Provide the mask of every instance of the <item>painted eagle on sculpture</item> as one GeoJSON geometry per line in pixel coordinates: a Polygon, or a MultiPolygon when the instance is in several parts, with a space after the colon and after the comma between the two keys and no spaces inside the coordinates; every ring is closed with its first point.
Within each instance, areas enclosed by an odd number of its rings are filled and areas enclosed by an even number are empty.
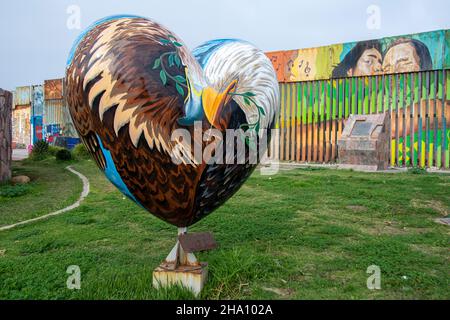
{"type": "Polygon", "coordinates": [[[270,61],[265,54],[247,42],[231,39],[210,41],[190,52],[179,38],[166,28],[148,19],[135,16],[115,16],[98,21],[80,36],[70,54],[66,70],[65,85],[67,101],[74,124],[83,142],[109,180],[124,194],[157,217],[179,227],[192,225],[221,205],[236,192],[257,166],[249,160],[252,147],[260,153],[265,151],[264,139],[270,139],[270,132],[261,134],[264,130],[273,128],[279,109],[279,90],[275,72],[270,61]],[[227,140],[234,130],[245,133],[244,161],[236,161],[240,152],[238,134],[227,140]],[[208,156],[196,157],[195,148],[206,149],[212,143],[215,151],[208,156]],[[182,128],[190,134],[191,140],[182,135],[174,139],[173,133],[182,128]],[[219,154],[229,158],[218,162],[219,154]],[[231,146],[232,153],[224,152],[231,146]]]}

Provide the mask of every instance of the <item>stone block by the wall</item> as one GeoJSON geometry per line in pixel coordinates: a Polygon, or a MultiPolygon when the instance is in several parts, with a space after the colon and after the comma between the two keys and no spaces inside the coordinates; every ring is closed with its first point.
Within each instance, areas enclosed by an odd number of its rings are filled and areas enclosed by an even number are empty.
{"type": "Polygon", "coordinates": [[[371,171],[387,169],[389,164],[389,132],[390,132],[388,115],[384,113],[380,114],[362,115],[351,115],[345,124],[345,128],[338,142],[338,163],[341,168],[352,168],[358,170],[367,170],[371,171]]]}

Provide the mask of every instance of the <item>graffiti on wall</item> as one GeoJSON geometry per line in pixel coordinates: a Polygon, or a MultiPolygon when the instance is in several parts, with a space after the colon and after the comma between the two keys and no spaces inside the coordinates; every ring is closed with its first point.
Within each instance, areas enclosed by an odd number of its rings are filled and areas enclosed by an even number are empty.
{"type": "Polygon", "coordinates": [[[17,87],[14,93],[14,100],[12,116],[12,141],[17,145],[24,148],[28,147],[31,143],[31,128],[30,124],[31,108],[31,86],[24,86],[20,87],[17,87]]]}
{"type": "Polygon", "coordinates": [[[31,112],[32,138],[33,144],[39,140],[43,140],[43,117],[44,99],[44,95],[43,86],[37,85],[32,87],[32,103],[31,112]]]}
{"type": "Polygon", "coordinates": [[[267,53],[277,71],[278,81],[283,82],[291,82],[362,76],[436,70],[442,69],[450,65],[449,51],[450,33],[444,30],[431,32],[396,37],[392,37],[375,40],[339,44],[321,47],[286,51],[271,52],[267,53]]]}
{"type": "Polygon", "coordinates": [[[19,105],[29,105],[31,102],[31,87],[29,86],[20,86],[22,87],[17,87],[15,91],[14,92],[14,103],[13,101],[14,106],[19,105]]]}
{"type": "Polygon", "coordinates": [[[43,139],[53,143],[58,136],[76,138],[77,134],[72,121],[64,98],[63,79],[53,79],[51,80],[45,80],[43,85],[38,85],[17,87],[14,93],[14,108],[12,120],[13,136],[13,141],[21,147],[25,147],[38,141],[43,139]]]}
{"type": "Polygon", "coordinates": [[[30,105],[24,106],[18,106],[13,110],[12,127],[13,142],[20,147],[27,148],[31,143],[30,136],[31,138],[30,113],[30,105]]]}
{"type": "Polygon", "coordinates": [[[77,137],[77,134],[70,116],[69,111],[64,98],[63,79],[44,80],[44,92],[45,102],[44,123],[45,139],[50,142],[54,142],[57,136],[72,137],[77,137]]]}

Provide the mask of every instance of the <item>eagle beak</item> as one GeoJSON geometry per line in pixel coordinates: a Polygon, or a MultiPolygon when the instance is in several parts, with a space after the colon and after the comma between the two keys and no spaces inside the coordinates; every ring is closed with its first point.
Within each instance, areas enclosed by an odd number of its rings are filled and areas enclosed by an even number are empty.
{"type": "Polygon", "coordinates": [[[221,114],[222,116],[223,107],[230,101],[232,97],[229,93],[234,93],[237,85],[237,80],[233,80],[224,91],[219,93],[216,90],[209,86],[203,89],[202,96],[202,103],[204,112],[209,122],[216,128],[220,130],[226,130],[226,123],[223,123],[221,114]]]}

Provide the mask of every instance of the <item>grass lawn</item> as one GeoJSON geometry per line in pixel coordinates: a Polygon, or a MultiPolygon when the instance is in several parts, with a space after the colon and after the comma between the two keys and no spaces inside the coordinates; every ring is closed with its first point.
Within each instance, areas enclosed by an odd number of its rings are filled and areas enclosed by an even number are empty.
{"type": "Polygon", "coordinates": [[[24,194],[19,197],[1,197],[5,188],[0,188],[0,226],[9,224],[43,215],[63,208],[75,202],[78,198],[82,189],[82,184],[78,177],[66,170],[68,163],[60,162],[59,163],[53,160],[48,160],[35,163],[31,161],[21,161],[14,162],[13,175],[27,175],[32,179],[31,183],[19,189],[19,195],[23,192],[24,194]]]}
{"type": "MultiPolygon", "coordinates": [[[[257,170],[237,194],[218,210],[192,227],[191,231],[212,231],[219,245],[218,249],[196,255],[209,263],[210,276],[201,298],[270,299],[450,299],[449,254],[450,227],[435,223],[433,219],[449,215],[450,204],[450,175],[401,173],[395,174],[362,173],[321,169],[298,169],[271,176],[261,176],[257,170]],[[367,267],[374,264],[381,268],[381,290],[367,290],[367,267]]],[[[0,299],[160,299],[193,298],[187,291],[176,289],[157,291],[151,287],[152,270],[165,258],[175,242],[176,228],[157,219],[121,195],[103,176],[91,161],[74,162],[74,168],[87,176],[91,184],[91,192],[79,208],[47,220],[0,232],[0,299]],[[81,270],[81,290],[66,289],[68,265],[78,265],[81,270]]],[[[11,198],[0,197],[0,226],[16,222],[59,209],[75,201],[81,191],[81,181],[52,159],[39,163],[15,163],[14,170],[31,176],[34,180],[24,195],[11,198]]]]}

